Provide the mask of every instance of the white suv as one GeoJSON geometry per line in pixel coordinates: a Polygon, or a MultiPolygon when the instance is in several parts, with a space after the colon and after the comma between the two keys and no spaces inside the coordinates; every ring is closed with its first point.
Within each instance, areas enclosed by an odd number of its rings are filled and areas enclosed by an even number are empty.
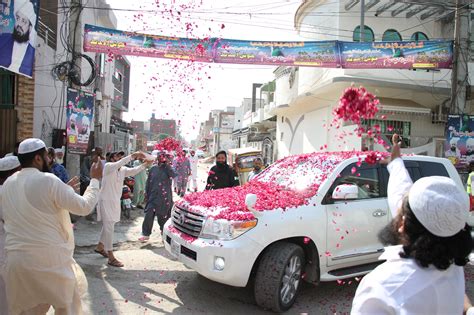
{"type": "MultiPolygon", "coordinates": [[[[233,286],[244,287],[252,280],[256,301],[261,307],[278,312],[288,310],[294,303],[302,280],[312,283],[342,279],[366,274],[379,264],[378,258],[384,249],[377,236],[378,232],[390,222],[391,216],[387,203],[387,184],[389,175],[385,165],[364,163],[364,153],[350,152],[316,153],[287,157],[275,163],[257,177],[257,181],[277,184],[284,190],[294,191],[295,196],[302,191],[314,193],[297,207],[294,200],[279,203],[281,207],[276,209],[258,209],[259,199],[268,197],[251,190],[251,182],[242,187],[199,193],[205,194],[208,207],[191,202],[200,196],[195,195],[177,202],[172,211],[172,217],[164,227],[165,248],[183,263],[208,279],[233,286]],[[222,206],[222,197],[235,192],[235,200],[228,201],[245,208],[239,215],[233,215],[226,219],[222,213],[229,213],[229,207],[222,206]],[[248,190],[248,194],[244,200],[240,196],[248,190]]],[[[413,180],[434,175],[451,177],[459,186],[463,187],[460,177],[449,160],[424,156],[408,156],[403,158],[413,180]]]]}

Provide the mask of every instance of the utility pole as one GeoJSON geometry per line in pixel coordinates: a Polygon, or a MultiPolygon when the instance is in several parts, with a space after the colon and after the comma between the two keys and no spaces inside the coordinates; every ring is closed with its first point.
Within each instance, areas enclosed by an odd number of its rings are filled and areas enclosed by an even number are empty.
{"type": "Polygon", "coordinates": [[[461,114],[466,113],[466,94],[467,88],[469,48],[469,36],[470,0],[456,0],[455,20],[454,31],[453,63],[452,76],[450,113],[461,114]]]}
{"type": "MultiPolygon", "coordinates": [[[[69,6],[74,7],[69,16],[68,26],[69,40],[69,45],[72,49],[72,52],[68,54],[68,58],[73,59],[74,55],[76,49],[81,49],[81,35],[74,32],[78,30],[75,28],[76,22],[80,17],[80,12],[79,8],[81,4],[81,0],[70,0],[69,6]]],[[[76,154],[68,154],[67,164],[66,167],[70,175],[71,174],[79,174],[80,166],[80,155],[76,154]]],[[[80,60],[79,58],[76,62],[79,70],[81,67],[80,60]]],[[[69,80],[68,88],[76,88],[69,80]]],[[[66,93],[67,96],[67,90],[66,93]]]]}
{"type": "Polygon", "coordinates": [[[360,2],[361,4],[361,8],[360,23],[360,41],[358,42],[362,42],[364,41],[365,17],[365,0],[361,0],[360,2]]]}

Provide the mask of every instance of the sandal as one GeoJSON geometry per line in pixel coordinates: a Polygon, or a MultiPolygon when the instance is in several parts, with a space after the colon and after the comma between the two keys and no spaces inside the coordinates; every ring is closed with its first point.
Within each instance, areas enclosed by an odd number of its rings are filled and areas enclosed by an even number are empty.
{"type": "Polygon", "coordinates": [[[147,236],[143,236],[138,239],[138,240],[143,243],[145,243],[149,241],[149,237],[147,236]]]}
{"type": "Polygon", "coordinates": [[[108,254],[107,253],[104,249],[100,250],[96,249],[93,251],[101,255],[105,258],[108,258],[108,254]]]}
{"type": "Polygon", "coordinates": [[[108,264],[109,265],[115,267],[124,267],[124,264],[116,259],[115,257],[111,262],[109,259],[108,264]]]}

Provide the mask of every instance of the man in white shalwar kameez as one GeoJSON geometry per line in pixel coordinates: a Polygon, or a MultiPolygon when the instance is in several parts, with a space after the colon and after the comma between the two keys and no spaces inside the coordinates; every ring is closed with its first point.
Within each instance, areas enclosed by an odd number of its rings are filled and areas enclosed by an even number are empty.
{"type": "Polygon", "coordinates": [[[3,274],[2,274],[5,263],[6,258],[5,249],[5,235],[2,205],[1,198],[2,200],[2,186],[6,179],[20,169],[20,163],[17,156],[8,156],[0,159],[0,315],[8,315],[8,308],[5,283],[3,274]]]}
{"type": "Polygon", "coordinates": [[[117,260],[113,253],[113,243],[114,225],[120,221],[121,209],[120,198],[121,198],[124,179],[128,176],[133,176],[144,170],[152,162],[148,162],[136,167],[132,168],[125,167],[125,165],[135,159],[145,159],[145,155],[141,152],[136,152],[122,159],[118,153],[112,153],[110,157],[111,162],[106,163],[104,167],[104,174],[102,182],[101,192],[97,209],[97,220],[102,222],[102,228],[100,236],[100,240],[95,251],[108,259],[108,265],[115,267],[123,267],[123,263],[117,260]]]}
{"type": "Polygon", "coordinates": [[[196,155],[194,150],[191,150],[190,153],[189,159],[191,170],[191,174],[189,178],[188,191],[191,190],[191,182],[193,185],[193,191],[197,192],[197,178],[198,162],[198,158],[196,155]]]}
{"type": "Polygon", "coordinates": [[[81,295],[87,290],[87,281],[80,267],[73,258],[74,240],[70,214],[85,215],[91,211],[97,202],[99,194],[99,180],[102,174],[101,163],[95,163],[91,169],[91,182],[83,197],[76,193],[73,188],[64,183],[53,174],[48,172],[49,159],[44,142],[39,139],[26,139],[19,146],[18,157],[23,169],[9,177],[3,185],[2,201],[6,235],[6,255],[5,278],[10,315],[25,314],[46,314],[52,305],[56,314],[82,314],[81,295]]]}
{"type": "Polygon", "coordinates": [[[463,314],[465,285],[463,266],[467,263],[472,247],[471,229],[467,224],[469,209],[469,198],[462,188],[449,177],[436,176],[424,177],[413,183],[400,155],[400,145],[398,135],[394,135],[392,157],[388,169],[390,173],[387,191],[389,207],[395,220],[378,235],[383,243],[392,243],[378,259],[386,261],[364,277],[357,289],[353,302],[351,314],[395,314],[406,315],[429,314],[463,314]]]}

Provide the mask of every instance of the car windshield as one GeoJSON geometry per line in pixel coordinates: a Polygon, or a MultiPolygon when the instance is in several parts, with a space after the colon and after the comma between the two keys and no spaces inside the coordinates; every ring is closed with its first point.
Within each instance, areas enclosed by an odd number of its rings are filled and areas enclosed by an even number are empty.
{"type": "Polygon", "coordinates": [[[264,182],[272,182],[289,189],[299,191],[315,188],[317,193],[317,187],[329,176],[332,171],[345,157],[320,153],[314,153],[308,154],[287,157],[273,164],[255,179],[264,182]]]}

